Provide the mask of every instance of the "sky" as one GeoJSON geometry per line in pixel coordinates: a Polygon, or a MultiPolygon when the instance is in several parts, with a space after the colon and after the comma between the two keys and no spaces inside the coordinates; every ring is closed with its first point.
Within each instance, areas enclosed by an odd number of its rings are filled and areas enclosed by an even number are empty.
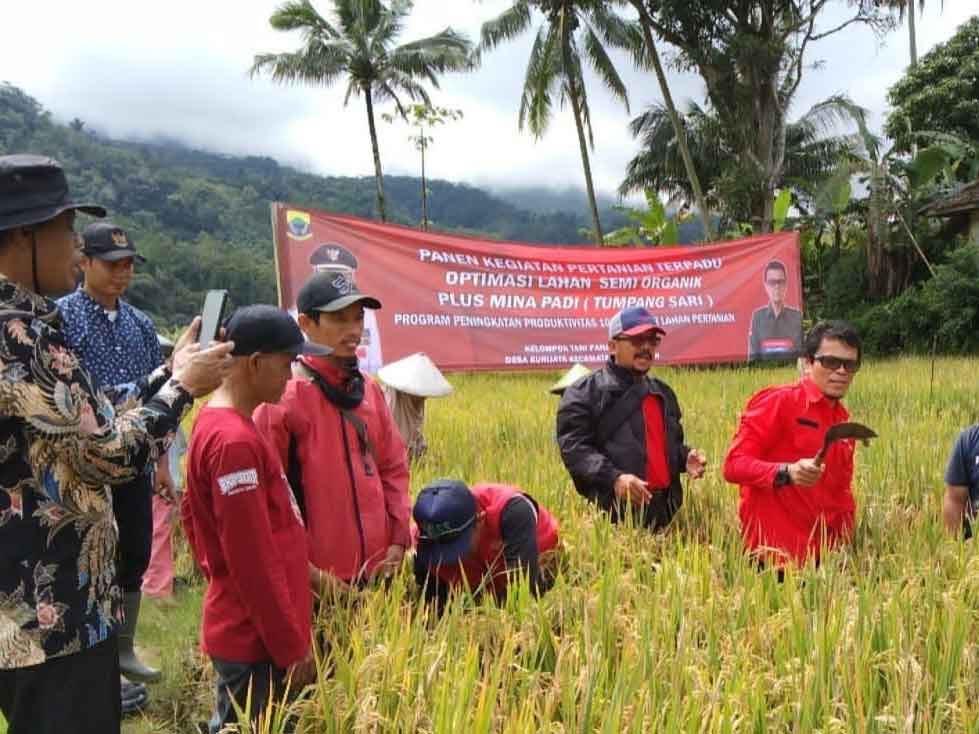
{"type": "MultiPolygon", "coordinates": [[[[272,30],[267,22],[278,3],[274,0],[174,0],[155,4],[126,0],[34,0],[16,3],[7,0],[0,9],[0,25],[6,30],[0,49],[0,76],[35,97],[61,122],[77,117],[99,133],[125,139],[167,138],[219,153],[271,156],[283,163],[325,175],[373,175],[373,166],[363,98],[354,97],[343,107],[344,83],[331,88],[282,86],[265,79],[251,79],[247,73],[255,53],[287,51],[299,47],[299,36],[272,30]]],[[[476,73],[447,75],[432,96],[434,104],[463,110],[463,119],[438,129],[427,163],[429,176],[498,189],[538,185],[556,188],[584,187],[572,111],[557,108],[547,135],[539,140],[517,128],[517,114],[532,32],[523,37],[488,54],[476,73]]],[[[886,112],[886,89],[903,75],[909,60],[907,29],[904,25],[880,39],[867,29],[853,26],[811,47],[809,62],[823,62],[805,75],[792,113],[795,117],[823,98],[843,92],[871,111],[874,126],[879,128],[886,112]]],[[[661,98],[654,75],[632,69],[625,56],[615,57],[630,94],[630,112],[590,79],[589,93],[596,146],[591,159],[597,189],[613,194],[638,147],[626,128],[630,119],[661,98]]],[[[450,26],[476,40],[481,23],[508,8],[507,0],[417,0],[401,42],[429,35],[450,26]]],[[[979,0],[927,0],[917,28],[919,56],[951,36],[962,22],[979,12],[979,0]]],[[[384,173],[418,175],[419,162],[406,125],[377,121],[384,173]]],[[[703,101],[704,89],[697,76],[668,71],[674,99],[703,101]]],[[[827,28],[844,18],[846,2],[834,2],[822,21],[827,28]]],[[[322,14],[330,11],[328,0],[313,0],[322,14]]]]}

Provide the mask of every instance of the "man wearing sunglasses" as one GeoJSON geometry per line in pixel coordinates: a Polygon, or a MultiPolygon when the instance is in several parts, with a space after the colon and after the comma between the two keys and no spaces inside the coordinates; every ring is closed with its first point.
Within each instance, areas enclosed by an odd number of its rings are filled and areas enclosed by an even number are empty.
{"type": "Polygon", "coordinates": [[[682,503],[683,495],[679,476],[684,470],[696,479],[702,476],[707,465],[703,452],[685,446],[679,405],[675,394],[665,382],[646,376],[657,356],[657,349],[665,333],[645,308],[627,308],[614,315],[609,323],[609,359],[604,367],[578,380],[564,391],[557,414],[557,436],[562,458],[579,493],[609,513],[613,523],[630,514],[639,523],[653,530],[667,526],[682,503]]]}
{"type": "Polygon", "coordinates": [[[787,305],[785,299],[788,286],[787,269],[781,261],[773,260],[767,263],[764,272],[764,286],[768,299],[768,304],[756,310],[753,315],[749,335],[749,360],[776,359],[792,359],[798,355],[802,334],[802,315],[800,311],[787,305]]]}
{"type": "Polygon", "coordinates": [[[844,321],[822,321],[809,332],[803,343],[805,375],[795,384],[765,388],[750,398],[724,463],[725,481],[740,485],[739,512],[743,539],[747,550],[759,560],[780,566],[791,560],[801,565],[811,558],[818,559],[822,547],[832,547],[849,538],[853,525],[855,506],[852,489],[854,442],[846,439],[832,443],[822,463],[815,460],[830,426],[847,421],[849,415],[842,402],[861,364],[861,340],[853,327],[844,321]]]}

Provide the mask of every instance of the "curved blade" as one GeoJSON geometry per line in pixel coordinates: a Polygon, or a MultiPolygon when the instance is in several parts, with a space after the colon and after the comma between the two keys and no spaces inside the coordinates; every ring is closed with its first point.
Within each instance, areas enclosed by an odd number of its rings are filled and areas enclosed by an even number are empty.
{"type": "Polygon", "coordinates": [[[863,424],[855,422],[846,422],[833,425],[827,431],[824,438],[823,446],[816,458],[816,464],[821,463],[825,457],[830,445],[836,441],[846,439],[853,439],[862,440],[866,443],[869,439],[878,437],[878,434],[871,428],[863,424]]]}

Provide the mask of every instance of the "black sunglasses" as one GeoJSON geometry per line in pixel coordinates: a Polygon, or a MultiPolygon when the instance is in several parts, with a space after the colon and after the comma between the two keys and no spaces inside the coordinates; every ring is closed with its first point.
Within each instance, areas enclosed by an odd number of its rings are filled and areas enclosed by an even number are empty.
{"type": "Polygon", "coordinates": [[[859,359],[846,359],[830,355],[815,355],[812,359],[819,362],[821,366],[831,371],[838,371],[842,366],[847,373],[856,373],[861,368],[861,363],[859,359]]]}

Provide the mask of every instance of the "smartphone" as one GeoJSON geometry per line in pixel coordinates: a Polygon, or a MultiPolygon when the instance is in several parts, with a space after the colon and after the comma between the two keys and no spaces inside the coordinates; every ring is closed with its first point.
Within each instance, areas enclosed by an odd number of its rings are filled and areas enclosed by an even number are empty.
{"type": "Polygon", "coordinates": [[[224,290],[209,290],[206,294],[201,314],[201,325],[199,342],[202,349],[207,347],[211,342],[217,340],[228,298],[228,292],[224,290]]]}

